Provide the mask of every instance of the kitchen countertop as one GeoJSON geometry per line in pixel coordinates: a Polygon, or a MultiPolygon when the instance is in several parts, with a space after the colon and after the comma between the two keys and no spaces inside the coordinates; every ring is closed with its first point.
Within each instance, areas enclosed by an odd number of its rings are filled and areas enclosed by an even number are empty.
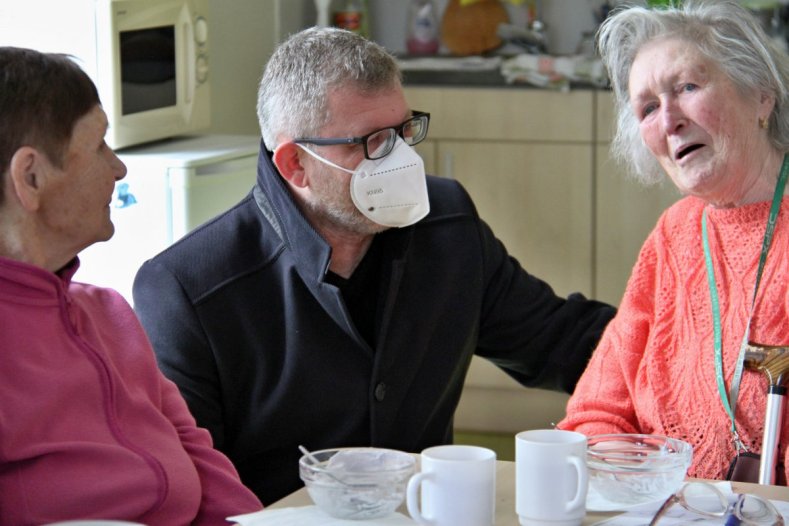
{"type": "MultiPolygon", "coordinates": [[[[499,88],[510,89],[530,89],[560,91],[559,89],[541,87],[526,83],[508,83],[500,72],[438,71],[403,71],[403,85],[408,86],[463,87],[499,88]]],[[[610,88],[602,88],[591,83],[574,81],[569,83],[570,89],[585,89],[608,90],[610,88]]]]}
{"type": "MultiPolygon", "coordinates": [[[[528,89],[548,89],[552,90],[569,89],[607,89],[586,81],[571,80],[558,85],[543,87],[524,81],[509,82],[502,72],[502,65],[506,59],[502,57],[402,57],[397,59],[402,71],[404,85],[419,86],[458,87],[478,87],[528,89]]],[[[546,57],[550,61],[553,57],[546,57]]]]}
{"type": "Polygon", "coordinates": [[[528,88],[535,87],[525,84],[507,84],[504,77],[498,70],[494,71],[457,71],[435,70],[403,70],[403,81],[405,85],[471,86],[508,87],[528,88]]]}
{"type": "MultiPolygon", "coordinates": [[[[515,526],[519,524],[519,520],[516,510],[516,462],[497,460],[496,465],[496,485],[495,524],[499,526],[515,526]]],[[[759,495],[763,498],[780,501],[789,501],[789,490],[784,486],[775,486],[736,482],[731,482],[731,489],[735,492],[759,495]]],[[[251,518],[262,518],[267,511],[285,508],[296,508],[296,512],[300,507],[314,505],[306,489],[302,488],[279,501],[267,506],[266,510],[247,515],[251,518]]],[[[621,511],[593,511],[589,510],[583,520],[583,525],[594,525],[622,513],[621,511]]],[[[404,504],[398,510],[404,515],[408,515],[404,504]]],[[[686,479],[690,481],[696,479],[686,479]]],[[[295,524],[291,522],[285,524],[295,524]]]]}

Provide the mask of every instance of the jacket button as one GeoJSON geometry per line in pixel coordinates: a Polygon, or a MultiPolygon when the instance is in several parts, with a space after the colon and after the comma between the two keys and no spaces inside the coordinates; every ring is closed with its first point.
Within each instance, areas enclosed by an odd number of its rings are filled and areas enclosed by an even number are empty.
{"type": "Polygon", "coordinates": [[[384,400],[386,393],[386,384],[382,382],[383,383],[380,383],[376,386],[374,394],[377,401],[381,402],[384,400]]]}

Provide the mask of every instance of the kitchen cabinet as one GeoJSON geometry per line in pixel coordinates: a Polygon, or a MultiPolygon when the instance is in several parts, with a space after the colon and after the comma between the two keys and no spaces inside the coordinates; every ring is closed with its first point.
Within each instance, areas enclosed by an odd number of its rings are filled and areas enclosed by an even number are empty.
{"type": "Polygon", "coordinates": [[[612,96],[606,92],[599,92],[596,97],[595,170],[596,193],[595,204],[595,245],[594,298],[613,304],[619,303],[641,246],[654,226],[661,212],[667,208],[680,197],[678,190],[668,178],[658,185],[646,186],[627,176],[624,172],[609,156],[610,139],[614,128],[614,120],[612,96]]]}
{"type": "Polygon", "coordinates": [[[578,290],[590,296],[592,284],[592,230],[589,218],[592,213],[590,195],[592,190],[591,147],[583,144],[519,143],[442,141],[438,148],[439,173],[449,173],[469,191],[482,217],[505,244],[509,252],[530,272],[551,283],[559,294],[565,295],[578,290]]]}
{"type": "Polygon", "coordinates": [[[432,113],[428,140],[416,147],[425,159],[428,172],[457,179],[471,194],[483,219],[488,222],[511,254],[529,271],[550,282],[560,294],[578,291],[592,295],[592,237],[593,145],[591,140],[593,105],[593,94],[590,90],[565,93],[512,89],[406,87],[406,97],[412,108],[432,113]]]}
{"type": "MultiPolygon", "coordinates": [[[[612,130],[613,105],[610,91],[579,89],[567,93],[527,88],[480,88],[407,85],[405,92],[411,108],[432,113],[428,139],[417,146],[429,173],[457,179],[469,191],[481,215],[527,271],[545,280],[561,295],[577,292],[615,304],[619,302],[638,251],[661,211],[678,197],[672,185],[648,188],[626,178],[622,171],[607,154],[612,130]]],[[[457,430],[488,431],[512,433],[525,429],[551,427],[563,416],[567,395],[540,390],[525,389],[486,360],[474,358],[454,422],[457,430]]]]}

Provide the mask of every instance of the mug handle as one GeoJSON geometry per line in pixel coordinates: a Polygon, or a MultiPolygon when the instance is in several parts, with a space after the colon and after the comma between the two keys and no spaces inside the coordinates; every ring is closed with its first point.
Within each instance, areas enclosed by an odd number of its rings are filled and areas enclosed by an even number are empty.
{"type": "Polygon", "coordinates": [[[585,463],[582,459],[576,456],[571,456],[566,460],[574,467],[577,472],[578,476],[577,492],[573,499],[566,505],[566,511],[571,511],[584,505],[588,480],[588,475],[585,463]]]}
{"type": "Polygon", "coordinates": [[[408,512],[415,521],[421,524],[431,525],[434,523],[423,516],[419,508],[419,500],[418,491],[423,481],[427,478],[429,478],[429,473],[421,472],[412,476],[407,484],[406,501],[408,512]]]}

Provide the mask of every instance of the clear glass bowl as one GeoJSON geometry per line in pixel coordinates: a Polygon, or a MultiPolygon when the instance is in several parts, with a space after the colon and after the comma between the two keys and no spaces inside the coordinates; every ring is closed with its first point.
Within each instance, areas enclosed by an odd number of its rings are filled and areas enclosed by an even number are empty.
{"type": "Polygon", "coordinates": [[[593,436],[588,439],[587,462],[590,486],[605,499],[616,504],[629,505],[666,499],[681,487],[692,459],[692,446],[684,441],[657,435],[633,434],[610,434],[593,436]]]}
{"type": "Polygon", "coordinates": [[[394,512],[403,502],[408,481],[415,472],[417,459],[411,454],[394,450],[378,448],[340,448],[316,451],[299,459],[299,473],[313,502],[325,512],[336,518],[364,520],[383,517],[394,512]]]}

